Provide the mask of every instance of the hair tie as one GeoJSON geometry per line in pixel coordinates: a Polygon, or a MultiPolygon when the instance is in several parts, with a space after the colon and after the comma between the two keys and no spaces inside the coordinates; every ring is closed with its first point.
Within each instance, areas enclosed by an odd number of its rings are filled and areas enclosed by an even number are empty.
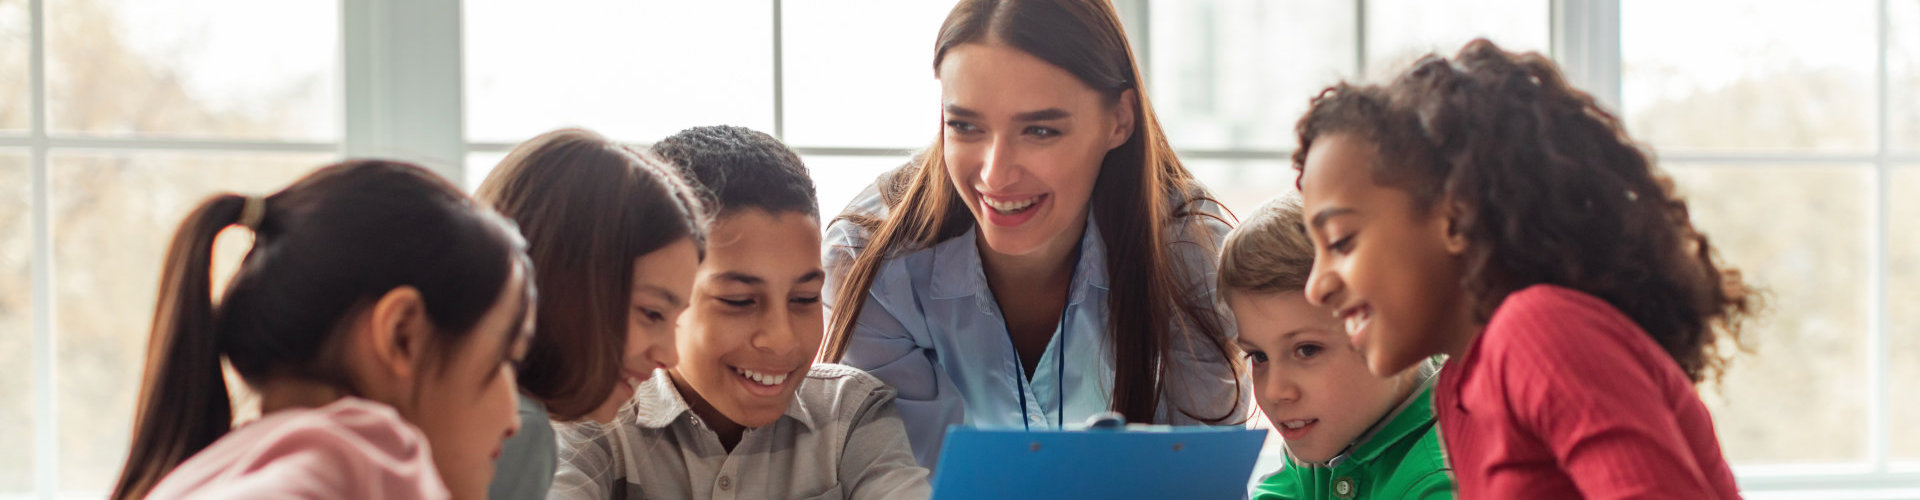
{"type": "Polygon", "coordinates": [[[265,213],[265,198],[258,196],[247,196],[239,220],[239,224],[256,233],[259,232],[265,213]]]}

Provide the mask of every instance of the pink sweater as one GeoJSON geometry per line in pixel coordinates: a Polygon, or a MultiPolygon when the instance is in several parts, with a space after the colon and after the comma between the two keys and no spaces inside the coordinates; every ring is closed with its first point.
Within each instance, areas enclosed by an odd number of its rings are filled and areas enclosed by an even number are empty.
{"type": "Polygon", "coordinates": [[[1487,327],[1460,358],[1448,362],[1435,389],[1435,405],[1445,445],[1452,459],[1460,498],[1642,499],[1647,498],[1721,499],[1740,498],[1734,477],[1721,453],[1709,413],[1680,367],[1634,322],[1602,299],[1568,288],[1538,284],[1510,295],[1496,310],[1487,327]]]}
{"type": "Polygon", "coordinates": [[[148,499],[192,498],[196,499],[255,498],[319,499],[446,499],[449,495],[436,470],[425,437],[387,405],[349,396],[319,408],[283,410],[269,414],[260,420],[235,429],[176,468],[153,489],[148,499]]]}

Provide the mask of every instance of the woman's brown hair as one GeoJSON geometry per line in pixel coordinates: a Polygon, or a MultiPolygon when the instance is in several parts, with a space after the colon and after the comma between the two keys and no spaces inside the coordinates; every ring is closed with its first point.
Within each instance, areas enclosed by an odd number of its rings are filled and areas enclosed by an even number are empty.
{"type": "Polygon", "coordinates": [[[1467,43],[1452,60],[1430,54],[1385,87],[1340,85],[1321,94],[1298,125],[1299,143],[1293,162],[1300,169],[1316,137],[1345,133],[1358,133],[1381,149],[1372,175],[1377,183],[1407,190],[1418,205],[1432,211],[1442,202],[1458,205],[1459,229],[1468,241],[1462,287],[1473,297],[1477,321],[1486,322],[1507,295],[1534,284],[1554,284],[1597,296],[1625,313],[1661,346],[1696,383],[1723,374],[1731,355],[1722,344],[1740,348],[1743,325],[1762,304],[1737,270],[1719,262],[1707,237],[1692,224],[1686,203],[1676,192],[1672,181],[1626,133],[1620,120],[1584,92],[1574,89],[1551,61],[1536,53],[1514,54],[1483,39],[1467,43]]]}
{"type": "Polygon", "coordinates": [[[517,146],[481,184],[476,196],[519,224],[535,269],[535,282],[543,294],[535,319],[535,335],[518,374],[521,388],[545,403],[556,420],[580,419],[601,405],[619,382],[628,327],[634,259],[688,237],[704,249],[704,223],[700,223],[701,206],[695,193],[672,168],[592,132],[578,129],[561,129],[538,136],[517,146]]]}
{"type": "MultiPolygon", "coordinates": [[[[418,289],[438,345],[454,345],[467,339],[507,285],[514,265],[524,265],[523,243],[508,221],[478,205],[450,183],[417,166],[389,161],[354,161],[321,168],[271,196],[253,199],[235,194],[219,194],[202,201],[180,225],[166,255],[130,450],[112,499],[143,498],[167,473],[230,431],[232,409],[222,374],[222,358],[252,386],[282,376],[328,383],[356,395],[343,361],[334,354],[347,324],[366,305],[400,286],[418,289]],[[212,299],[211,262],[214,241],[223,228],[250,223],[255,240],[217,305],[212,299]]],[[[499,346],[503,362],[509,355],[508,342],[499,346]]],[[[437,356],[448,356],[455,349],[434,349],[437,356]]]]}
{"type": "MultiPolygon", "coordinates": [[[[1177,269],[1164,242],[1167,234],[1198,234],[1200,214],[1187,208],[1210,198],[1176,158],[1145,95],[1137,65],[1113,6],[1105,0],[964,0],[953,8],[939,32],[933,65],[936,71],[947,52],[967,43],[1003,43],[1067,71],[1116,105],[1127,90],[1136,92],[1135,131],[1124,144],[1106,153],[1088,207],[1108,248],[1107,269],[1129,271],[1110,273],[1108,336],[1115,364],[1111,408],[1136,423],[1154,421],[1176,364],[1167,360],[1173,341],[1188,342],[1195,352],[1217,352],[1238,373],[1222,321],[1210,304],[1194,300],[1203,291],[1186,289],[1178,275],[1202,270],[1177,269]]],[[[975,222],[948,177],[941,141],[937,140],[916,161],[879,181],[889,211],[884,219],[867,216],[842,216],[871,234],[869,244],[859,252],[837,292],[822,358],[834,362],[842,357],[868,291],[883,260],[964,234],[975,222]]],[[[1244,416],[1236,395],[1234,407],[1219,415],[1196,415],[1176,403],[1172,409],[1202,422],[1227,422],[1244,416]]]]}

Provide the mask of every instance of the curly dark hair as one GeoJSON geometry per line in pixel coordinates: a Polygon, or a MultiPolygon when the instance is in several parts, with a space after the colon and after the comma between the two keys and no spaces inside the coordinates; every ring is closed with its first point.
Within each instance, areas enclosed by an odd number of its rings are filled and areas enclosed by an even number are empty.
{"type": "Polygon", "coordinates": [[[820,217],[814,183],[798,154],[769,134],[738,126],[721,125],[695,127],[683,130],[652,145],[649,151],[674,164],[686,177],[696,181],[706,196],[707,208],[715,215],[727,214],[743,208],[758,208],[771,213],[795,212],[820,217]]]}
{"type": "Polygon", "coordinates": [[[1374,182],[1408,191],[1423,211],[1448,202],[1460,210],[1459,228],[1468,240],[1462,286],[1474,299],[1476,320],[1486,322],[1508,294],[1536,284],[1554,284],[1597,296],[1629,316],[1671,356],[1694,382],[1720,378],[1735,350],[1743,349],[1743,325],[1762,308],[1760,294],[1743,280],[1739,271],[1720,262],[1706,236],[1692,225],[1686,202],[1676,193],[1672,181],[1626,133],[1620,120],[1597,104],[1591,96],[1570,86],[1552,61],[1536,53],[1515,54],[1481,38],[1467,43],[1452,60],[1429,54],[1386,86],[1341,84],[1323,91],[1297,126],[1300,146],[1292,158],[1300,171],[1317,136],[1355,134],[1378,147],[1374,182]]]}

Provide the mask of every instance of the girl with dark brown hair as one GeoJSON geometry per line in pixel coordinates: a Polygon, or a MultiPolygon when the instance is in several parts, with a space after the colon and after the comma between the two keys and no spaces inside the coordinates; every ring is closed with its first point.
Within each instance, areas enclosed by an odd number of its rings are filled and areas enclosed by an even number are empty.
{"type": "Polygon", "coordinates": [[[130,452],[112,498],[483,498],[501,443],[519,427],[514,409],[515,379],[510,363],[524,353],[534,292],[521,238],[509,222],[475,203],[446,181],[416,166],[383,161],[355,161],[322,168],[269,197],[218,194],[202,202],[180,226],[167,253],[130,452]],[[253,232],[253,244],[217,303],[212,295],[211,256],[216,235],[236,224],[253,232]],[[224,361],[260,396],[262,418],[235,429],[222,369],[224,361]]]}
{"type": "Polygon", "coordinates": [[[1295,154],[1310,235],[1316,247],[1314,270],[1305,290],[1312,303],[1333,308],[1376,375],[1394,374],[1437,353],[1451,356],[1434,391],[1436,412],[1462,498],[1738,498],[1738,491],[1694,384],[1720,374],[1728,361],[1720,347],[1739,345],[1741,325],[1758,305],[1737,272],[1718,261],[1706,236],[1694,227],[1670,180],[1592,97],[1571,87],[1552,62],[1536,53],[1514,54],[1477,39],[1449,60],[1430,55],[1385,87],[1340,85],[1321,94],[1298,125],[1300,149],[1295,154]]]}
{"type": "Polygon", "coordinates": [[[526,361],[521,365],[523,433],[507,442],[491,492],[493,498],[545,498],[557,468],[556,439],[551,422],[587,419],[606,422],[656,370],[676,364],[676,322],[690,302],[695,270],[703,256],[706,226],[697,192],[670,166],[585,129],[561,129],[541,135],[518,145],[480,185],[476,196],[518,223],[535,269],[534,280],[543,292],[526,361]]]}
{"type": "Polygon", "coordinates": [[[1243,375],[1228,352],[1233,325],[1212,307],[1215,251],[1228,228],[1220,208],[1174,156],[1153,112],[1117,14],[1106,0],[967,0],[954,7],[937,36],[933,65],[942,87],[942,134],[923,155],[875,183],[830,226],[825,247],[831,320],[822,359],[867,369],[899,390],[897,401],[919,462],[933,467],[947,426],[963,423],[986,427],[1057,428],[1111,409],[1133,422],[1241,424],[1250,410],[1243,375]]]}

